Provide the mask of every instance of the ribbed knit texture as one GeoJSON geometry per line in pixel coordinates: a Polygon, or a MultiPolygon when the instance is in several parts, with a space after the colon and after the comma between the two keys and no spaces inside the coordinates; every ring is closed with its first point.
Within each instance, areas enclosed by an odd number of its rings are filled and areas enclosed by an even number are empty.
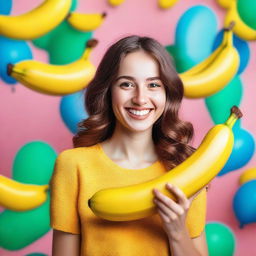
{"type": "MultiPolygon", "coordinates": [[[[81,255],[86,256],[163,256],[171,255],[170,252],[167,236],[163,228],[162,221],[159,215],[157,214],[138,220],[132,221],[117,222],[104,220],[94,215],[87,203],[89,198],[97,191],[104,188],[123,186],[139,183],[152,179],[167,172],[162,162],[158,161],[148,167],[140,169],[130,169],[124,168],[118,165],[107,156],[100,144],[89,147],[84,147],[69,149],[61,152],[57,158],[53,175],[51,181],[51,227],[55,229],[76,234],[81,234],[81,255]]],[[[198,237],[204,229],[205,225],[206,211],[206,192],[204,189],[193,201],[189,210],[186,221],[187,228],[191,237],[198,237]]]]}

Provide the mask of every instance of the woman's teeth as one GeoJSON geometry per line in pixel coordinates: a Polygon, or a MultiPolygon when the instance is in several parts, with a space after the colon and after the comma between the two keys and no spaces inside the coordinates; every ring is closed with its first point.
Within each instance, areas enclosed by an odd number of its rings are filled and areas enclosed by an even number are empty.
{"type": "Polygon", "coordinates": [[[148,114],[150,111],[151,110],[145,110],[139,111],[131,109],[128,109],[128,111],[135,115],[136,115],[140,116],[148,114]]]}

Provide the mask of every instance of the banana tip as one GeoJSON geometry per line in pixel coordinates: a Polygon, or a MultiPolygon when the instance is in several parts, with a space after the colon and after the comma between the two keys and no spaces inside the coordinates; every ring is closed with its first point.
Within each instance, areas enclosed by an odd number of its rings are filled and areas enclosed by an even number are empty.
{"type": "Polygon", "coordinates": [[[91,208],[91,202],[89,198],[88,203],[89,208],[91,208]]]}
{"type": "Polygon", "coordinates": [[[7,73],[10,77],[11,76],[12,70],[14,66],[14,65],[9,63],[8,65],[7,63],[7,73]]]}
{"type": "Polygon", "coordinates": [[[102,14],[102,18],[105,18],[107,16],[107,12],[103,12],[102,14]]]}
{"type": "Polygon", "coordinates": [[[238,117],[236,118],[241,118],[243,115],[241,111],[237,106],[233,106],[231,109],[231,113],[233,113],[238,117]]]}
{"type": "Polygon", "coordinates": [[[86,46],[86,47],[90,48],[94,48],[98,43],[98,40],[96,39],[91,39],[87,41],[86,46]]]}

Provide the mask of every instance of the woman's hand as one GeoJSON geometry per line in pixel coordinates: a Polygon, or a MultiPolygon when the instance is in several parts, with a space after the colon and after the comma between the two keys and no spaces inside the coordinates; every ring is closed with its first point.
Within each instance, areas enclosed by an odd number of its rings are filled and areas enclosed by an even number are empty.
{"type": "Polygon", "coordinates": [[[201,191],[199,191],[194,195],[188,199],[184,193],[177,187],[169,183],[166,183],[166,187],[171,193],[177,197],[177,203],[173,200],[156,189],[153,189],[154,195],[155,195],[154,200],[155,205],[156,203],[157,210],[163,222],[164,228],[168,236],[169,240],[179,240],[183,235],[187,233],[186,224],[186,219],[187,213],[193,200],[201,191]]]}

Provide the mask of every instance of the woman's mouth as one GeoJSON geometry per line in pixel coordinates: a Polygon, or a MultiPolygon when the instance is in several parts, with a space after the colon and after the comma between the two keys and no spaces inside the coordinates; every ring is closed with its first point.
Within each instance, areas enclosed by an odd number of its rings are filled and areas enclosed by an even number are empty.
{"type": "Polygon", "coordinates": [[[151,109],[138,110],[130,108],[126,108],[127,113],[128,111],[129,116],[133,118],[134,119],[141,120],[145,119],[149,116],[151,111],[153,110],[151,109]]]}

